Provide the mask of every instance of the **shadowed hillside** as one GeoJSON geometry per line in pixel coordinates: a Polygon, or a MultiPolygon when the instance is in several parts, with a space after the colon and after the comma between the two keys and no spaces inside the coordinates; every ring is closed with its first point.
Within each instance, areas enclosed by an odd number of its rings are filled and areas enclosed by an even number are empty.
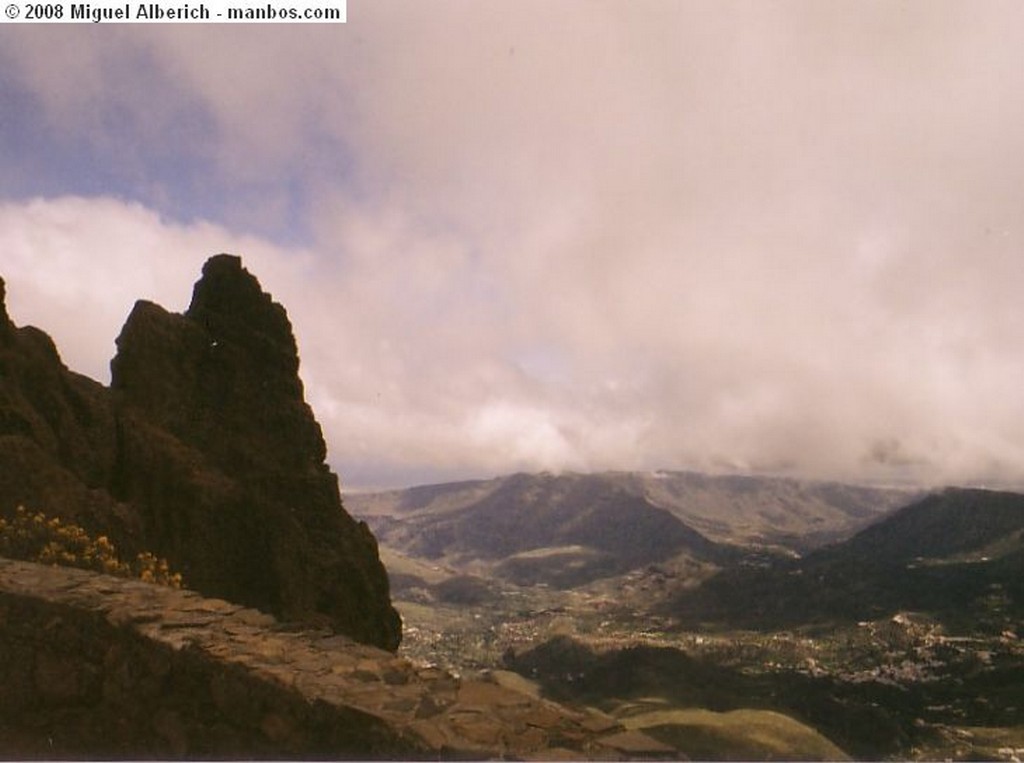
{"type": "Polygon", "coordinates": [[[349,496],[357,515],[365,516],[382,543],[411,556],[427,559],[484,560],[493,564],[496,575],[523,584],[546,582],[563,587],[576,585],[684,554],[707,562],[722,558],[730,552],[679,520],[671,511],[654,505],[641,495],[584,474],[559,476],[517,474],[500,480],[423,488],[380,496],[349,496]]]}
{"type": "Polygon", "coordinates": [[[1024,495],[979,490],[949,489],[903,509],[843,543],[822,549],[799,560],[780,562],[767,569],[728,568],[693,591],[682,592],[668,608],[685,624],[707,623],[765,629],[816,622],[869,620],[903,610],[924,611],[959,626],[1001,628],[1005,620],[1024,616],[1024,495]]]}

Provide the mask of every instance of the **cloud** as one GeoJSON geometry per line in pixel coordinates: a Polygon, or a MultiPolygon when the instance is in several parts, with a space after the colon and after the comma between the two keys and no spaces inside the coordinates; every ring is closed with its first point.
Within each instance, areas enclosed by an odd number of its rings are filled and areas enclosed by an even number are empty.
{"type": "Polygon", "coordinates": [[[8,310],[14,323],[36,325],[52,335],[67,366],[105,382],[109,380],[109,361],[114,353],[114,342],[136,299],[149,299],[177,312],[188,307],[192,287],[207,256],[223,251],[242,252],[269,284],[288,284],[288,267],[302,254],[290,255],[250,236],[233,234],[220,226],[205,222],[184,225],[166,221],[157,213],[138,204],[107,198],[64,197],[0,203],[0,273],[6,281],[8,310]]]}
{"type": "MultiPolygon", "coordinates": [[[[96,31],[37,29],[3,39],[6,83],[30,101],[47,127],[42,137],[25,138],[24,171],[62,141],[104,161],[116,196],[15,198],[3,208],[0,271],[8,280],[13,314],[53,330],[65,355],[90,374],[104,372],[112,341],[133,299],[145,295],[181,310],[204,257],[235,250],[293,315],[310,397],[326,429],[334,462],[349,483],[398,482],[531,468],[713,468],[779,471],[842,478],[1017,481],[1024,466],[1024,417],[1016,389],[1024,371],[1020,208],[1024,198],[1024,75],[1017,36],[1024,13],[1015,3],[811,3],[542,2],[353,0],[346,26],[253,28],[240,36],[215,25],[96,31]]],[[[72,194],[82,170],[63,164],[72,194]]]]}

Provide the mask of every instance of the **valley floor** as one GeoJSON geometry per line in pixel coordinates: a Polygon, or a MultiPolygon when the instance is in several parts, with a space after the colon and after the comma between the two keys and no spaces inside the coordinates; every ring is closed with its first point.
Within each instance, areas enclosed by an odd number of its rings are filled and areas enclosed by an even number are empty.
{"type": "Polygon", "coordinates": [[[436,589],[396,586],[395,599],[406,625],[402,653],[420,664],[433,664],[464,674],[495,668],[514,669],[558,701],[596,707],[671,744],[696,759],[822,759],[844,753],[856,759],[1024,760],[1024,643],[1013,628],[987,635],[952,633],[926,616],[911,613],[855,624],[771,632],[679,629],[671,619],[650,614],[665,577],[650,569],[575,589],[559,590],[542,585],[523,587],[490,581],[490,588],[448,591],[456,601],[439,600],[436,589]],[[759,722],[734,713],[759,712],[759,722]]]}

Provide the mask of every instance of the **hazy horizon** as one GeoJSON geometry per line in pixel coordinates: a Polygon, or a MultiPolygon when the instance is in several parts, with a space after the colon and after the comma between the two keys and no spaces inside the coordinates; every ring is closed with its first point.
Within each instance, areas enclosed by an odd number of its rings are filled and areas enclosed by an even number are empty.
{"type": "Polygon", "coordinates": [[[1024,482],[967,481],[961,482],[934,482],[905,480],[835,479],[824,476],[807,476],[798,474],[743,471],[706,471],[684,468],[672,468],[625,470],[613,468],[594,471],[563,469],[528,471],[509,471],[497,473],[471,472],[442,475],[432,473],[423,481],[418,481],[413,474],[411,481],[387,484],[367,484],[352,486],[347,484],[341,474],[341,487],[343,495],[399,492],[410,489],[454,484],[491,482],[522,474],[533,476],[595,476],[621,474],[635,474],[648,476],[669,475],[697,475],[704,477],[728,479],[734,477],[786,481],[807,484],[832,484],[916,493],[942,490],[946,488],[969,489],[1016,492],[1024,491],[1024,482]]]}
{"type": "Polygon", "coordinates": [[[287,310],[296,331],[308,399],[325,431],[331,463],[346,487],[405,486],[521,471],[683,470],[769,474],[862,483],[1024,485],[1024,264],[1024,5],[1007,2],[723,2],[563,0],[351,0],[345,25],[7,25],[0,29],[0,262],[12,320],[48,331],[70,367],[105,382],[117,335],[136,298],[184,311],[203,262],[217,252],[233,252],[287,310]]]}

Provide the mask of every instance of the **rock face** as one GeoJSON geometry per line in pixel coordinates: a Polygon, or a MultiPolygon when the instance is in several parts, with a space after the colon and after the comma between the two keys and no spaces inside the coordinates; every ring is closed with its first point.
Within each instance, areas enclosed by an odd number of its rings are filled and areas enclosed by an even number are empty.
{"type": "MultiPolygon", "coordinates": [[[[105,488],[115,467],[116,418],[109,391],[99,384],[64,367],[50,337],[34,327],[17,328],[10,322],[4,305],[0,301],[0,513],[8,514],[19,504],[72,519],[90,528],[99,529],[128,545],[141,527],[129,507],[119,504],[105,488]]],[[[0,279],[0,298],[5,293],[0,279]]]]}
{"type": "Polygon", "coordinates": [[[400,640],[400,619],[390,604],[387,578],[367,525],[352,519],[342,507],[337,479],[325,462],[326,450],[321,430],[304,398],[296,343],[285,310],[268,296],[236,256],[219,255],[208,260],[185,315],[173,314],[150,302],[138,301],[118,339],[110,389],[65,369],[49,337],[34,328],[14,328],[2,307],[0,315],[0,514],[20,505],[72,519],[95,533],[109,534],[123,551],[150,550],[169,559],[193,589],[267,611],[280,618],[323,624],[365,643],[395,650],[400,640]]]}

